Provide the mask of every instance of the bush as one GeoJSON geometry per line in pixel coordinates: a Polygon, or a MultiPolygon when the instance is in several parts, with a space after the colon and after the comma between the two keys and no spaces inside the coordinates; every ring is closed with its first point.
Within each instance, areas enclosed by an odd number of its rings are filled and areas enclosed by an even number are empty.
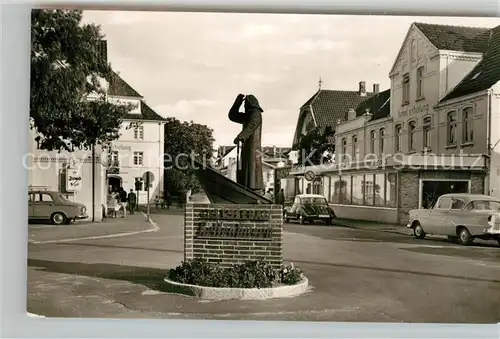
{"type": "Polygon", "coordinates": [[[296,284],[301,281],[303,276],[301,270],[292,264],[284,266],[279,269],[272,267],[262,260],[254,261],[249,261],[239,265],[235,265],[231,268],[223,268],[216,264],[213,264],[203,259],[194,259],[189,261],[183,262],[177,267],[169,271],[168,276],[169,279],[180,283],[211,287],[248,288],[265,288],[283,285],[291,285],[296,284]]]}

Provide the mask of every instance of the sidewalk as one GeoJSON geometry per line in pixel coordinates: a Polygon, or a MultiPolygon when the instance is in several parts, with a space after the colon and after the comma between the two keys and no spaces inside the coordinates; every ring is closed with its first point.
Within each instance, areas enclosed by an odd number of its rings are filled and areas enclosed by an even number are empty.
{"type": "Polygon", "coordinates": [[[123,218],[111,219],[107,218],[99,223],[94,223],[84,222],[80,223],[76,222],[69,225],[54,226],[50,225],[29,225],[28,230],[28,237],[31,242],[36,242],[55,241],[65,239],[69,239],[91,237],[100,237],[114,234],[136,232],[144,231],[152,227],[141,212],[137,212],[133,215],[127,215],[127,218],[123,218]]]}
{"type": "Polygon", "coordinates": [[[356,229],[378,231],[383,232],[400,234],[404,235],[408,235],[412,234],[411,230],[406,227],[402,225],[382,223],[370,221],[355,220],[349,219],[344,219],[338,218],[340,219],[335,219],[334,224],[337,226],[352,228],[356,229]]]}

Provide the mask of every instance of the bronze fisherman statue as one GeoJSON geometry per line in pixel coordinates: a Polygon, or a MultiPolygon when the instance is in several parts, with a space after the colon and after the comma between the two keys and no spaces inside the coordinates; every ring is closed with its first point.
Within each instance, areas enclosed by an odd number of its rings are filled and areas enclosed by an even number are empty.
{"type": "Polygon", "coordinates": [[[257,99],[254,95],[249,95],[239,94],[236,98],[234,103],[230,110],[228,115],[230,120],[237,123],[242,124],[242,130],[233,141],[240,149],[240,143],[242,144],[241,149],[241,156],[238,160],[237,177],[237,182],[246,187],[261,195],[263,194],[263,180],[261,146],[262,114],[263,111],[257,99]],[[238,110],[244,101],[244,113],[238,110]]]}

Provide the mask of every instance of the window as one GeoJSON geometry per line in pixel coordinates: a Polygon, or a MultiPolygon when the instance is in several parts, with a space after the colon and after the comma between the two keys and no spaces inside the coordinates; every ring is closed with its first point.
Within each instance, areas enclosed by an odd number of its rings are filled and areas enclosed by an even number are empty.
{"type": "Polygon", "coordinates": [[[374,175],[372,174],[366,174],[364,177],[363,184],[362,188],[363,188],[364,201],[364,205],[372,206],[374,203],[374,175]]]}
{"type": "Polygon", "coordinates": [[[374,204],[377,206],[384,206],[385,204],[385,174],[381,173],[382,174],[375,174],[374,179],[375,177],[374,188],[374,204]]]}
{"type": "Polygon", "coordinates": [[[415,135],[416,123],[415,121],[411,121],[408,125],[409,146],[409,150],[415,150],[415,135]]]}
{"type": "Polygon", "coordinates": [[[442,197],[444,198],[440,198],[436,206],[436,209],[450,209],[451,205],[452,199],[448,197],[442,197]]]}
{"type": "Polygon", "coordinates": [[[381,128],[379,131],[379,153],[382,154],[384,153],[384,144],[385,132],[385,128],[381,128]]]}
{"type": "Polygon", "coordinates": [[[134,129],[134,139],[144,140],[144,126],[140,125],[141,126],[135,126],[134,129]]]}
{"type": "Polygon", "coordinates": [[[452,111],[447,114],[447,141],[448,145],[455,145],[456,143],[456,131],[457,125],[456,112],[452,111]]]}
{"type": "Polygon", "coordinates": [[[355,156],[357,151],[358,151],[358,140],[356,135],[355,135],[353,136],[352,137],[352,150],[353,156],[355,156]]]}
{"type": "Polygon", "coordinates": [[[119,167],[119,152],[117,151],[112,151],[110,155],[110,166],[113,167],[119,167]]]}
{"type": "Polygon", "coordinates": [[[342,146],[341,153],[341,159],[344,160],[346,159],[347,147],[347,142],[346,138],[342,138],[342,142],[341,140],[342,145],[341,148],[342,146]]]}
{"type": "Polygon", "coordinates": [[[397,186],[396,188],[397,178],[397,174],[395,173],[389,173],[387,174],[386,185],[386,207],[395,208],[396,208],[397,186]]]}
{"type": "Polygon", "coordinates": [[[35,194],[34,197],[35,198],[34,201],[37,202],[52,202],[54,201],[51,195],[46,193],[42,193],[38,194],[35,194]]]}
{"type": "Polygon", "coordinates": [[[375,141],[376,135],[375,137],[375,132],[374,130],[370,132],[370,152],[373,153],[375,152],[375,141]]]}
{"type": "Polygon", "coordinates": [[[456,210],[461,210],[464,205],[464,202],[462,200],[456,199],[452,199],[452,202],[451,209],[456,210]]]}
{"type": "Polygon", "coordinates": [[[430,148],[431,138],[431,119],[430,117],[426,117],[423,121],[423,146],[424,150],[430,148]]]}
{"type": "Polygon", "coordinates": [[[134,161],[134,165],[143,165],[143,152],[134,152],[134,156],[133,161],[134,161]]]}
{"type": "Polygon", "coordinates": [[[468,142],[472,142],[473,140],[473,122],[472,120],[473,114],[471,106],[463,109],[462,113],[463,125],[463,142],[467,143],[468,142]]]}
{"type": "Polygon", "coordinates": [[[402,129],[402,125],[396,125],[395,128],[395,152],[399,152],[401,151],[401,147],[402,129]]]}
{"type": "Polygon", "coordinates": [[[410,100],[409,94],[410,88],[410,77],[409,73],[405,73],[403,77],[403,104],[408,104],[410,100]]]}
{"type": "Polygon", "coordinates": [[[352,178],[352,204],[355,205],[363,205],[364,203],[363,188],[364,175],[353,175],[352,178]]]}
{"type": "Polygon", "coordinates": [[[423,92],[423,80],[424,70],[423,66],[417,69],[417,91],[416,95],[417,99],[423,98],[424,97],[423,92]]]}
{"type": "Polygon", "coordinates": [[[475,210],[486,211],[500,211],[500,201],[485,201],[480,200],[476,201],[473,201],[468,204],[466,208],[467,211],[475,210]]]}

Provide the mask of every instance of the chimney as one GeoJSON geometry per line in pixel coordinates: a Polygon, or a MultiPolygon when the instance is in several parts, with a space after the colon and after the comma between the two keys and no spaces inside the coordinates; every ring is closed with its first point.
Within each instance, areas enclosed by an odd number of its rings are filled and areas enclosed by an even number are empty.
{"type": "Polygon", "coordinates": [[[378,83],[374,83],[373,86],[373,93],[379,93],[379,85],[378,83]]]}
{"type": "Polygon", "coordinates": [[[366,82],[364,81],[360,81],[359,84],[359,95],[364,96],[366,96],[366,82]]]}
{"type": "Polygon", "coordinates": [[[356,111],[352,108],[348,110],[347,118],[348,122],[350,120],[352,120],[356,118],[356,111]]]}
{"type": "Polygon", "coordinates": [[[100,40],[99,45],[99,56],[102,62],[106,64],[107,64],[108,60],[107,49],[107,41],[105,40],[100,40]]]}

